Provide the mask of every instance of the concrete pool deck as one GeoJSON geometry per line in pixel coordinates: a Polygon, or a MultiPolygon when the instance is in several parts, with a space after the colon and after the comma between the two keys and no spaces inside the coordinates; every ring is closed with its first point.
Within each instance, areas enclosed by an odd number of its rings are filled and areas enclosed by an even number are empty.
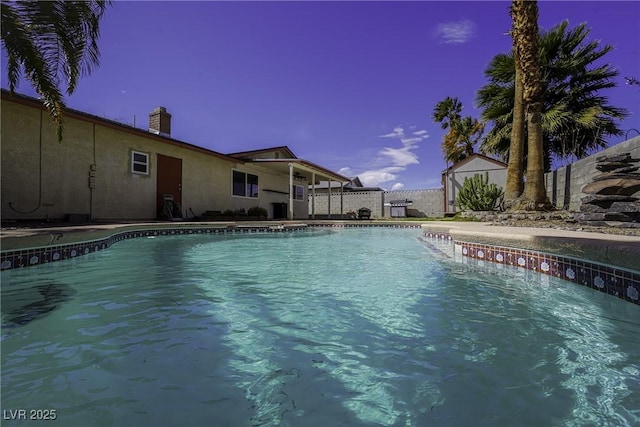
{"type": "Polygon", "coordinates": [[[45,227],[3,227],[0,231],[0,251],[4,252],[63,245],[100,240],[122,232],[169,228],[201,227],[226,229],[230,228],[261,227],[329,226],[344,227],[377,225],[386,226],[405,226],[422,227],[422,230],[448,234],[456,241],[530,250],[576,258],[640,272],[640,236],[619,235],[587,231],[574,231],[549,228],[500,226],[484,222],[416,221],[354,220],[349,221],[331,220],[309,220],[305,221],[216,222],[135,222],[45,227]]]}

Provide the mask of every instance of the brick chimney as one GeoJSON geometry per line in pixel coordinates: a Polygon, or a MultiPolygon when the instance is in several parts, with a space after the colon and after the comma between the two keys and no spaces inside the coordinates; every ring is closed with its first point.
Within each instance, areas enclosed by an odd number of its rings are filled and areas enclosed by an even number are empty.
{"type": "Polygon", "coordinates": [[[149,131],[153,133],[165,136],[170,136],[171,132],[171,115],[167,112],[165,107],[156,107],[149,115],[149,131]]]}

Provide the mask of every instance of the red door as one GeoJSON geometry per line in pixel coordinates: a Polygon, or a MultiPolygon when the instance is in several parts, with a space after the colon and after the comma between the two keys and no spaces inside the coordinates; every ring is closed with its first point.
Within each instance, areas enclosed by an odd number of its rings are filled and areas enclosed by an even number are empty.
{"type": "Polygon", "coordinates": [[[172,195],[174,201],[181,205],[181,201],[182,165],[182,159],[158,154],[157,157],[157,213],[160,214],[164,205],[164,195],[172,195]]]}

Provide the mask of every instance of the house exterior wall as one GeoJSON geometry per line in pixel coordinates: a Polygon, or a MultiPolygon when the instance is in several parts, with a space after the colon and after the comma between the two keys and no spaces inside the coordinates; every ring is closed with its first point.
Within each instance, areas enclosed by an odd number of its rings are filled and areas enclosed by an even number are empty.
{"type": "Polygon", "coordinates": [[[480,157],[477,157],[459,167],[455,167],[445,173],[445,180],[447,200],[444,212],[449,213],[454,213],[458,211],[455,204],[457,196],[463,185],[465,178],[471,178],[478,173],[483,174],[488,173],[489,183],[494,183],[498,186],[504,189],[506,184],[507,170],[506,166],[502,166],[486,160],[480,157]]]}
{"type": "Polygon", "coordinates": [[[93,163],[92,151],[85,146],[91,141],[91,127],[67,125],[65,143],[61,144],[57,142],[54,128],[46,112],[16,104],[3,101],[1,111],[2,118],[1,139],[1,193],[1,212],[3,220],[13,218],[56,218],[66,213],[89,212],[90,191],[88,186],[89,172],[89,164],[93,163]],[[66,187],[69,191],[62,191],[66,187]]]}
{"type": "MultiPolygon", "coordinates": [[[[640,136],[636,136],[585,158],[579,160],[566,166],[545,174],[545,183],[549,200],[555,205],[557,209],[563,209],[573,211],[580,211],[581,199],[586,196],[582,191],[583,187],[592,181],[593,176],[600,173],[596,168],[596,158],[603,156],[607,156],[626,153],[630,153],[633,158],[640,158],[640,136]]],[[[640,191],[634,195],[640,198],[640,191]]]]}
{"type": "MultiPolygon", "coordinates": [[[[2,98],[1,110],[2,117],[1,138],[1,212],[3,220],[64,219],[67,214],[85,214],[96,220],[147,220],[156,218],[157,156],[161,155],[182,159],[182,209],[184,217],[198,216],[209,210],[220,211],[262,206],[273,216],[272,202],[288,201],[288,195],[264,192],[269,187],[288,193],[289,176],[263,167],[231,160],[164,140],[112,125],[66,116],[64,140],[59,143],[47,112],[34,106],[2,98]],[[232,173],[233,168],[259,176],[259,198],[232,197],[232,173]],[[149,157],[149,175],[131,174],[131,150],[147,153],[149,157]],[[94,189],[90,188],[90,174],[93,174],[94,189]]],[[[294,201],[294,218],[307,218],[308,207],[305,195],[304,201],[294,201]]]]}
{"type": "MultiPolygon", "coordinates": [[[[258,206],[266,209],[270,218],[274,217],[274,203],[285,203],[289,205],[289,175],[280,173],[266,167],[251,162],[235,168],[240,171],[257,175],[259,178],[259,198],[254,198],[232,197],[232,209],[243,209],[247,210],[252,207],[258,206]]],[[[294,214],[294,219],[308,219],[307,187],[307,183],[294,181],[294,185],[298,185],[303,187],[305,192],[302,200],[293,200],[294,214]]]]}

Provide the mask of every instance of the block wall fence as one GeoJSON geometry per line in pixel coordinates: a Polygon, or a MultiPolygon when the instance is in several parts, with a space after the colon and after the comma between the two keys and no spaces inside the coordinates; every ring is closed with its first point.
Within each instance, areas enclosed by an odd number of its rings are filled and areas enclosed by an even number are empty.
{"type": "MultiPolygon", "coordinates": [[[[548,196],[551,203],[555,205],[557,209],[576,211],[580,211],[581,199],[586,196],[582,192],[582,188],[590,182],[594,176],[600,173],[595,167],[597,158],[603,156],[608,156],[626,153],[630,153],[633,158],[640,158],[640,136],[637,136],[598,152],[551,172],[545,173],[545,182],[548,196]]],[[[635,197],[640,197],[639,191],[635,197]]]]}
{"type": "MultiPolygon", "coordinates": [[[[340,215],[342,205],[342,214],[352,211],[357,213],[358,209],[365,207],[371,209],[372,218],[390,217],[390,207],[383,205],[393,200],[409,199],[414,203],[408,207],[408,215],[416,217],[437,217],[442,216],[444,203],[443,189],[427,189],[421,190],[377,191],[346,192],[340,195],[339,191],[331,192],[331,215],[340,215]]],[[[328,214],[329,204],[329,197],[327,193],[316,193],[315,208],[316,217],[324,218],[328,214]]],[[[310,196],[309,205],[309,214],[312,212],[310,196]]]]}

